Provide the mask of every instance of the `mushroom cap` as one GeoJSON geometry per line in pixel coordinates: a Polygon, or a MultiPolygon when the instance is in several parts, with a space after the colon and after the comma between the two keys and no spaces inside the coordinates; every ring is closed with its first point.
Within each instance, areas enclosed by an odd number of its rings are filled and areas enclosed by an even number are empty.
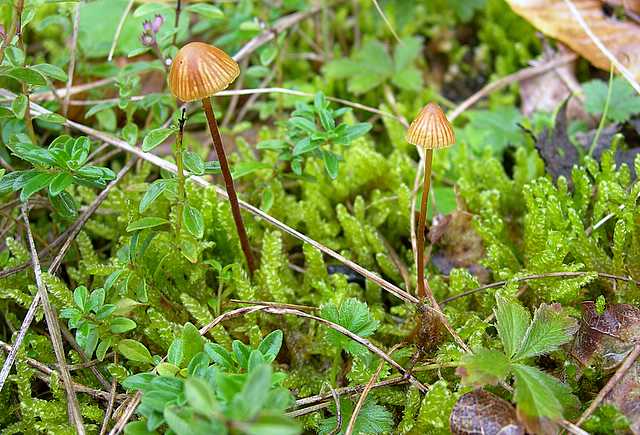
{"type": "Polygon", "coordinates": [[[439,149],[449,147],[455,143],[455,136],[452,127],[441,108],[435,103],[431,102],[425,106],[411,124],[406,134],[406,140],[410,143],[428,149],[439,149]]]}
{"type": "Polygon", "coordinates": [[[168,79],[169,88],[174,96],[181,100],[186,102],[203,99],[225,89],[238,77],[240,70],[237,63],[223,51],[214,46],[200,42],[191,42],[181,48],[173,60],[168,79]]]}

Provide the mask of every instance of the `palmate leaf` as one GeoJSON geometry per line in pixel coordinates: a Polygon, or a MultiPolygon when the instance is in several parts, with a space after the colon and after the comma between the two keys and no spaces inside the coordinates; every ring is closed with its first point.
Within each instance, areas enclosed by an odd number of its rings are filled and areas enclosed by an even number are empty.
{"type": "MultiPolygon", "coordinates": [[[[338,324],[344,327],[350,331],[362,337],[366,337],[374,333],[380,323],[377,320],[373,319],[366,303],[361,302],[354,298],[350,298],[343,302],[339,308],[332,303],[321,306],[321,316],[330,321],[338,324]]],[[[330,343],[347,351],[352,354],[359,354],[364,351],[364,347],[336,331],[332,329],[327,332],[330,343]]]]}
{"type": "Polygon", "coordinates": [[[527,329],[526,334],[517,352],[513,356],[513,360],[515,361],[551,352],[557,349],[561,345],[570,341],[577,328],[577,321],[565,314],[559,304],[543,304],[536,309],[533,320],[527,329]]]}
{"type": "MultiPolygon", "coordinates": [[[[625,122],[634,115],[640,113],[640,96],[637,95],[625,79],[616,76],[611,83],[611,96],[607,113],[607,117],[613,121],[618,122],[625,122]]],[[[585,104],[586,111],[591,114],[598,115],[603,113],[609,90],[609,85],[605,82],[601,80],[593,80],[584,84],[583,87],[586,99],[585,104]]]]}

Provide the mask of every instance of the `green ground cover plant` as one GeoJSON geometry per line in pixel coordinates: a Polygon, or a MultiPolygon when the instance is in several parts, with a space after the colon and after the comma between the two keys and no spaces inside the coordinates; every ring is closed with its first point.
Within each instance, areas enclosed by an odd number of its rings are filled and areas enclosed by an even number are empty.
{"type": "MultiPolygon", "coordinates": [[[[504,0],[346,1],[2,0],[0,8],[0,434],[255,434],[613,434],[640,433],[640,161],[640,98],[636,82],[576,56],[548,67],[567,53],[560,43],[543,35],[504,0]],[[182,47],[194,41],[216,46],[239,76],[209,94],[183,102],[185,88],[168,83],[182,47]],[[422,125],[408,127],[426,105],[434,116],[422,125]]],[[[602,6],[610,18],[634,25],[634,6],[612,2],[602,6]]],[[[218,79],[216,62],[198,70],[206,86],[218,79]]]]}

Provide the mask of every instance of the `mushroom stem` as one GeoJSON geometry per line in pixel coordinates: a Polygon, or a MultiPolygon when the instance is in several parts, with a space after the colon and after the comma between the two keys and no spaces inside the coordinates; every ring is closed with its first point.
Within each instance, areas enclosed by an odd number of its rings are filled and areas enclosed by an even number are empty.
{"type": "Polygon", "coordinates": [[[209,128],[220,165],[225,184],[234,220],[237,230],[243,252],[251,275],[255,272],[256,268],[255,261],[251,251],[247,234],[241,215],[237,196],[219,130],[209,97],[204,97],[202,102],[206,117],[208,121],[209,128]]]}
{"type": "Polygon", "coordinates": [[[433,149],[426,149],[424,161],[425,166],[424,173],[424,181],[420,212],[417,231],[417,290],[418,296],[421,300],[426,296],[424,270],[425,231],[427,211],[428,198],[430,190],[433,152],[433,149]]]}
{"type": "Polygon", "coordinates": [[[176,237],[179,241],[183,214],[184,204],[186,199],[185,186],[184,166],[183,161],[182,150],[184,130],[185,120],[186,122],[185,113],[183,109],[181,117],[179,120],[179,129],[176,140],[176,155],[175,155],[177,170],[177,179],[178,201],[177,208],[176,231],[176,237]]]}

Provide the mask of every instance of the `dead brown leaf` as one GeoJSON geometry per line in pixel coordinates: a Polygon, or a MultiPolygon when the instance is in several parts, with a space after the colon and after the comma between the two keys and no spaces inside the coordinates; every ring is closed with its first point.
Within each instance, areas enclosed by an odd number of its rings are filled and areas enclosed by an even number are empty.
{"type": "Polygon", "coordinates": [[[481,390],[476,390],[460,397],[453,409],[450,418],[450,430],[453,435],[474,435],[478,434],[493,435],[524,435],[524,429],[518,422],[515,409],[509,402],[491,393],[481,390]]]}
{"type": "Polygon", "coordinates": [[[634,346],[634,342],[640,340],[640,309],[628,304],[609,304],[603,314],[598,314],[594,302],[589,301],[582,304],[583,314],[581,325],[572,345],[571,353],[575,359],[584,366],[595,364],[599,365],[606,370],[612,370],[621,362],[634,346]]]}
{"type": "MultiPolygon", "coordinates": [[[[559,40],[584,57],[597,67],[606,70],[610,69],[610,61],[594,43],[577,21],[563,0],[507,0],[514,11],[530,22],[538,29],[547,35],[559,40]]],[[[603,10],[603,2],[596,0],[572,0],[576,7],[593,32],[619,61],[626,67],[636,79],[640,79],[640,25],[632,21],[620,21],[613,17],[608,17],[603,10]]]]}

